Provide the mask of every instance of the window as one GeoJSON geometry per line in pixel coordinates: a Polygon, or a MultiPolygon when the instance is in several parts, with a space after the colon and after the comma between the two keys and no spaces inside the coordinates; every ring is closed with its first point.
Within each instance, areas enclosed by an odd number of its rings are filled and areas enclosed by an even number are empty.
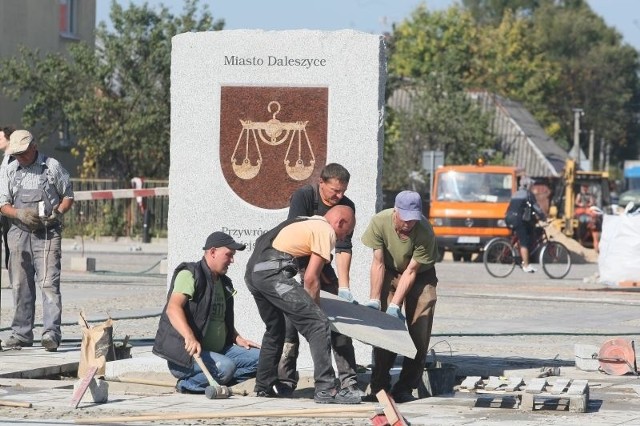
{"type": "Polygon", "coordinates": [[[59,0],[59,31],[61,35],[66,36],[74,36],[76,33],[76,6],[77,0],[59,0]]]}

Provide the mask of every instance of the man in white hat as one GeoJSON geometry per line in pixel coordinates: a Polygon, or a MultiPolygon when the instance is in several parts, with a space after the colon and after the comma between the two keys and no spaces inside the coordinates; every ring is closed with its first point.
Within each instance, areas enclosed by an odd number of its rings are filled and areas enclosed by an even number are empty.
{"type": "Polygon", "coordinates": [[[8,151],[15,159],[2,168],[0,175],[0,213],[12,220],[8,235],[10,249],[9,276],[13,291],[15,310],[12,326],[12,335],[3,343],[8,347],[33,346],[33,335],[36,293],[36,285],[41,288],[42,294],[44,328],[41,340],[42,346],[48,351],[56,351],[61,341],[61,304],[60,281],[61,237],[62,215],[70,209],[73,203],[73,192],[68,173],[58,161],[39,152],[32,134],[26,130],[15,130],[10,137],[8,151]]]}
{"type": "Polygon", "coordinates": [[[390,370],[394,363],[397,354],[380,348],[374,348],[374,364],[370,383],[371,393],[364,398],[365,401],[375,401],[377,392],[381,390],[390,391],[397,404],[414,400],[413,391],[417,386],[424,369],[432,328],[435,305],[437,300],[436,289],[438,280],[436,274],[435,267],[438,251],[434,231],[422,214],[422,201],[420,195],[413,191],[402,191],[396,196],[394,208],[383,210],[372,218],[362,237],[363,244],[373,250],[373,259],[371,267],[370,300],[365,305],[372,308],[385,310],[387,314],[406,321],[409,333],[417,349],[417,353],[414,359],[404,358],[401,372],[397,382],[391,389],[390,370]],[[401,314],[404,305],[405,315],[401,314]]]}

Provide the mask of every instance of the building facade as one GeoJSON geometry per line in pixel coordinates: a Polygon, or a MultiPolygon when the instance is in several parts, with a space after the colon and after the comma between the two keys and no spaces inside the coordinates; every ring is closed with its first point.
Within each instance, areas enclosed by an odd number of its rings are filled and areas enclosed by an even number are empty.
{"type": "MultiPolygon", "coordinates": [[[[67,53],[70,45],[82,41],[91,46],[95,46],[96,10],[96,0],[0,0],[0,58],[4,60],[16,55],[21,45],[29,49],[38,49],[42,54],[55,53],[67,53]]],[[[54,135],[47,141],[40,141],[39,146],[42,151],[59,159],[71,173],[75,174],[78,161],[69,154],[69,140],[64,123],[60,123],[60,134],[54,135]]],[[[21,121],[25,100],[15,102],[6,98],[0,90],[0,125],[9,125],[19,128],[23,127],[21,121]]]]}

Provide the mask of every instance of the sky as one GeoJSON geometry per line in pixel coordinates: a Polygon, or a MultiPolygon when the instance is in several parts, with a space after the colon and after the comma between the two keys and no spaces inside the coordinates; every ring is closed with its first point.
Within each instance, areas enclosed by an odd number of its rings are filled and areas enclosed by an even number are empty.
{"type": "MultiPolygon", "coordinates": [[[[200,4],[208,4],[214,19],[225,19],[225,29],[253,29],[276,30],[303,29],[330,30],[351,29],[372,33],[380,33],[391,30],[392,23],[402,21],[423,1],[419,0],[200,0],[200,4]]],[[[640,9],[638,0],[587,0],[592,9],[603,18],[608,26],[615,27],[622,35],[625,42],[640,50],[640,9]]],[[[175,15],[182,11],[183,0],[116,0],[126,8],[131,1],[136,4],[148,3],[152,8],[164,3],[175,15]]],[[[97,22],[104,21],[108,23],[111,0],[97,0],[97,22]]],[[[456,0],[428,0],[425,2],[429,10],[439,10],[454,4],[456,0]]]]}

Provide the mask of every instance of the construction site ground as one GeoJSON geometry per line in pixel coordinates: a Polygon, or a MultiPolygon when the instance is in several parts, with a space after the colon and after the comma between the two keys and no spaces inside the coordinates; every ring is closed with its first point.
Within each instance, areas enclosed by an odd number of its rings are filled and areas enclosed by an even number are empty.
{"type": "MultiPolygon", "coordinates": [[[[587,261],[575,264],[567,278],[552,281],[540,271],[529,275],[518,269],[506,279],[491,278],[480,262],[454,262],[447,258],[437,266],[439,279],[437,308],[431,344],[439,360],[455,367],[457,383],[469,376],[521,377],[527,381],[556,366],[560,376],[547,377],[550,382],[557,377],[588,380],[590,392],[586,413],[552,410],[525,410],[490,407],[479,403],[478,395],[455,388],[454,392],[399,405],[400,413],[413,425],[458,425],[489,424],[531,425],[640,425],[640,379],[631,372],[622,376],[578,369],[575,364],[575,344],[599,346],[614,337],[633,341],[640,332],[640,293],[631,289],[609,288],[597,282],[597,263],[587,261]]],[[[103,272],[76,272],[69,270],[70,257],[78,254],[78,241],[63,240],[63,344],[56,353],[46,352],[36,340],[33,347],[20,350],[4,350],[0,355],[0,424],[117,424],[131,422],[141,415],[155,416],[132,424],[317,425],[368,425],[376,405],[370,403],[353,406],[329,406],[313,403],[312,371],[302,371],[299,387],[291,399],[256,398],[251,380],[233,388],[235,394],[232,398],[210,400],[201,395],[175,394],[172,377],[139,365],[138,372],[122,373],[121,378],[131,377],[163,383],[154,385],[109,381],[108,402],[101,404],[82,402],[74,409],[71,404],[80,350],[81,330],[78,324],[78,312],[82,307],[88,312],[90,321],[100,321],[106,305],[114,321],[114,338],[130,337],[132,359],[112,362],[144,363],[149,357],[159,315],[165,300],[166,275],[159,273],[159,263],[166,255],[167,245],[164,241],[146,244],[126,240],[84,243],[85,254],[97,259],[103,272]],[[30,403],[32,408],[6,406],[3,402],[30,403]]],[[[13,306],[6,273],[3,269],[0,339],[9,337],[13,306]]],[[[369,371],[364,369],[360,375],[363,390],[368,382],[369,371]]],[[[40,336],[41,311],[38,307],[36,336],[40,336]]]]}

